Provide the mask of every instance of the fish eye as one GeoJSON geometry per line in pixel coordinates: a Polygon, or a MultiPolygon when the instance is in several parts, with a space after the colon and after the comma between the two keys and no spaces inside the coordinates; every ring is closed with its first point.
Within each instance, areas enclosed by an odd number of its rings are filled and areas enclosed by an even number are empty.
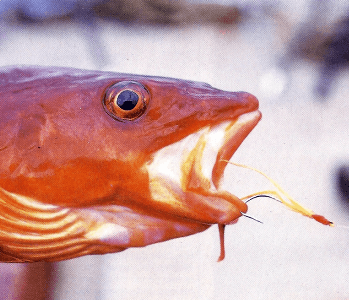
{"type": "Polygon", "coordinates": [[[106,111],[109,115],[115,119],[123,121],[124,120],[134,120],[141,116],[144,113],[149,102],[150,96],[148,90],[141,84],[137,82],[129,81],[123,81],[112,85],[106,90],[105,95],[103,100],[103,104],[106,111]]]}

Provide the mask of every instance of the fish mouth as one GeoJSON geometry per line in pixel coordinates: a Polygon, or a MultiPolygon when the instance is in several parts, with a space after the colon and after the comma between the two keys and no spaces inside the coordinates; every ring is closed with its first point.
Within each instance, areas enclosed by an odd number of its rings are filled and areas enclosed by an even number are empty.
{"type": "Polygon", "coordinates": [[[214,186],[218,189],[223,176],[224,171],[229,161],[238,148],[247,136],[259,122],[262,116],[260,111],[257,110],[252,112],[244,114],[240,116],[235,120],[227,125],[224,131],[224,137],[223,142],[217,153],[215,163],[212,169],[212,182],[214,186]]]}
{"type": "Polygon", "coordinates": [[[230,193],[220,190],[220,185],[228,162],[246,137],[258,123],[262,115],[258,109],[245,113],[232,120],[228,120],[214,125],[205,127],[181,140],[158,151],[148,167],[151,194],[160,209],[164,208],[165,212],[187,219],[204,223],[212,223],[228,224],[241,216],[241,212],[247,212],[247,205],[230,193]],[[203,213],[206,209],[213,213],[203,213]]]}
{"type": "Polygon", "coordinates": [[[261,112],[256,110],[241,115],[232,121],[228,121],[208,128],[203,130],[195,146],[182,162],[182,174],[181,185],[183,189],[188,190],[202,188],[209,190],[218,190],[223,177],[226,166],[233,155],[247,136],[258,123],[261,118],[261,112]]]}
{"type": "Polygon", "coordinates": [[[213,224],[232,224],[247,210],[247,205],[235,196],[227,192],[219,190],[219,184],[223,177],[224,171],[228,161],[232,156],[246,137],[257,124],[261,118],[261,113],[257,110],[240,115],[233,120],[229,120],[213,126],[207,126],[195,133],[191,134],[182,140],[161,149],[155,153],[153,159],[145,166],[149,175],[149,182],[150,198],[143,210],[120,207],[103,208],[103,217],[108,213],[109,224],[103,224],[89,233],[85,237],[119,248],[137,246],[143,246],[175,238],[191,235],[205,230],[213,224]],[[115,218],[114,223],[109,221],[115,218]]]}

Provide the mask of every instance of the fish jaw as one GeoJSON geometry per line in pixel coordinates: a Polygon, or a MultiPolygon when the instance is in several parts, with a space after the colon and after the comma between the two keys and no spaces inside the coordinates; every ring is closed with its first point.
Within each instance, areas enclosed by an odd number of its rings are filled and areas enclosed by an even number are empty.
{"type": "Polygon", "coordinates": [[[154,156],[152,162],[147,165],[150,181],[150,191],[154,206],[163,212],[196,222],[207,224],[230,224],[247,211],[247,205],[237,197],[227,192],[219,189],[219,183],[222,178],[227,163],[221,160],[229,160],[246,137],[257,124],[261,118],[261,112],[256,110],[241,115],[231,121],[223,122],[214,126],[208,126],[178,142],[159,150],[154,156]]]}
{"type": "Polygon", "coordinates": [[[130,247],[140,247],[175,238],[190,235],[208,229],[208,225],[188,221],[178,218],[156,214],[148,215],[141,211],[117,205],[103,205],[78,208],[44,204],[39,202],[34,199],[8,192],[0,187],[0,209],[2,220],[0,231],[0,262],[9,262],[60,261],[91,254],[101,254],[122,251],[130,247]]]}
{"type": "Polygon", "coordinates": [[[215,187],[218,188],[224,172],[226,166],[233,155],[244,140],[247,136],[259,122],[262,116],[259,110],[257,110],[252,112],[241,115],[237,119],[227,126],[224,137],[224,142],[218,151],[216,159],[215,164],[212,170],[212,181],[215,187]]]}

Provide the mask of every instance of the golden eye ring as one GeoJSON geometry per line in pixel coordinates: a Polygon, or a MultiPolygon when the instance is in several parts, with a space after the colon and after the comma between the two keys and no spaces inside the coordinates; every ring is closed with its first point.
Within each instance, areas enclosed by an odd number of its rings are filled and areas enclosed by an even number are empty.
{"type": "Polygon", "coordinates": [[[106,111],[109,115],[115,119],[122,121],[127,120],[134,120],[138,118],[143,115],[149,103],[150,98],[150,94],[148,90],[141,84],[137,82],[131,81],[123,81],[112,85],[106,90],[105,95],[103,100],[103,104],[106,111]]]}

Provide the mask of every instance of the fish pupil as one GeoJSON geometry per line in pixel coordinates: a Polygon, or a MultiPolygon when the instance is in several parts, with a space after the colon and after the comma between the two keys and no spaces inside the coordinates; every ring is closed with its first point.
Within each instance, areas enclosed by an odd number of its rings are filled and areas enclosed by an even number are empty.
{"type": "Polygon", "coordinates": [[[139,98],[138,94],[133,91],[129,90],[124,90],[126,91],[122,91],[117,97],[117,104],[121,109],[126,110],[130,110],[134,109],[138,102],[139,98]]]}

